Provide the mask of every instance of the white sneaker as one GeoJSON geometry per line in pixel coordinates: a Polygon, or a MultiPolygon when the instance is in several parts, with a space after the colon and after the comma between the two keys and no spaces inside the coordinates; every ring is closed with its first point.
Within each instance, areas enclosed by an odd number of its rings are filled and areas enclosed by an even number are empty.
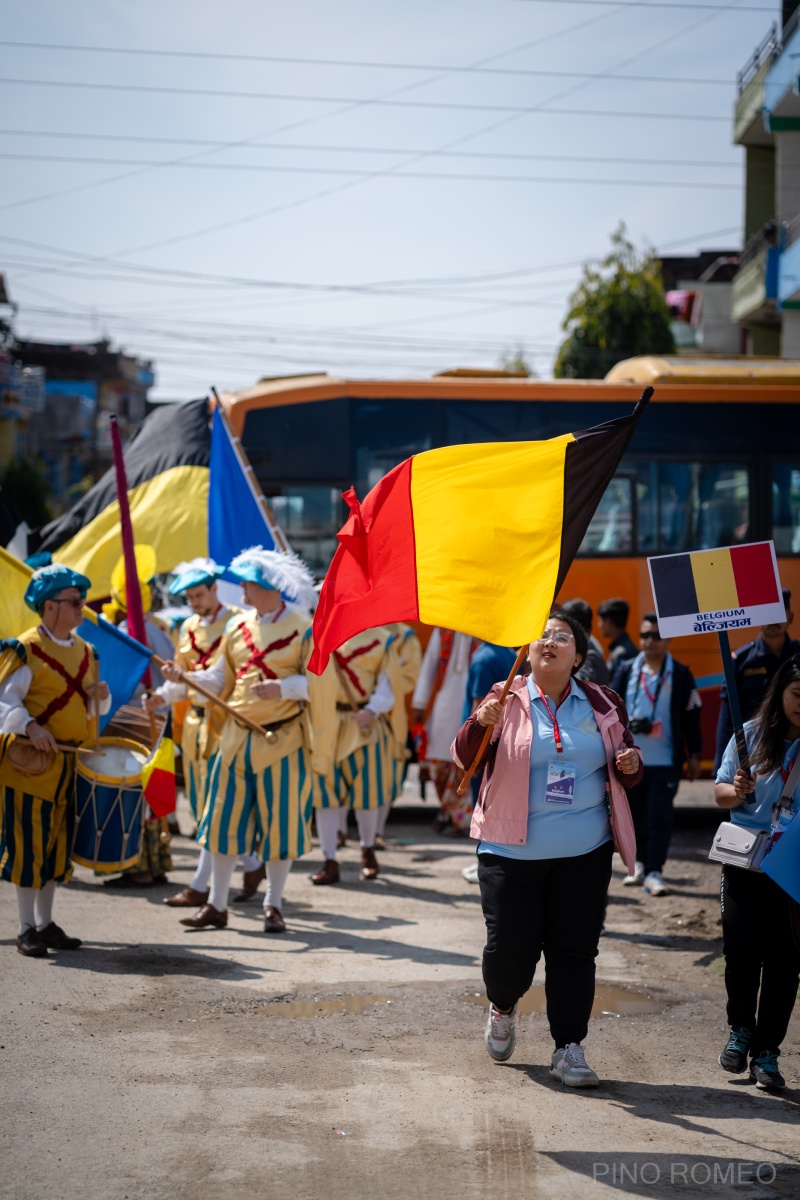
{"type": "Polygon", "coordinates": [[[478,884],[478,861],[462,869],[462,877],[469,883],[478,884]]]}
{"type": "Polygon", "coordinates": [[[660,872],[655,871],[650,873],[645,877],[643,890],[647,894],[654,896],[661,896],[668,893],[667,887],[660,872]]]}
{"type": "Polygon", "coordinates": [[[640,885],[644,882],[645,876],[644,864],[640,861],[636,861],[633,873],[625,876],[622,881],[622,886],[629,886],[640,885]]]}
{"type": "Polygon", "coordinates": [[[565,1048],[556,1050],[553,1055],[549,1073],[551,1078],[558,1079],[567,1086],[574,1087],[596,1087],[600,1083],[597,1074],[586,1064],[583,1045],[576,1043],[569,1043],[565,1048]]]}
{"type": "Polygon", "coordinates": [[[495,1061],[503,1062],[509,1059],[515,1047],[516,1039],[517,1009],[516,1004],[509,1013],[503,1013],[496,1009],[494,1005],[490,1003],[490,1010],[485,1032],[485,1041],[489,1054],[495,1061]]]}

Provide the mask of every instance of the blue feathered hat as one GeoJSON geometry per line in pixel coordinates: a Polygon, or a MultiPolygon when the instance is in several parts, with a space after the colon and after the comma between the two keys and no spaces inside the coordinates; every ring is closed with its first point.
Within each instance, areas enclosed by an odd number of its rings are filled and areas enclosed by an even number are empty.
{"type": "Polygon", "coordinates": [[[176,577],[170,585],[168,590],[170,595],[176,596],[192,588],[205,585],[210,586],[224,574],[225,567],[218,564],[211,559],[202,557],[186,562],[182,562],[175,567],[175,573],[176,577]]]}
{"type": "Polygon", "coordinates": [[[270,550],[257,546],[243,551],[232,560],[228,571],[239,581],[254,583],[266,589],[279,591],[284,598],[308,610],[313,610],[316,600],[313,576],[304,562],[295,553],[270,550]]]}

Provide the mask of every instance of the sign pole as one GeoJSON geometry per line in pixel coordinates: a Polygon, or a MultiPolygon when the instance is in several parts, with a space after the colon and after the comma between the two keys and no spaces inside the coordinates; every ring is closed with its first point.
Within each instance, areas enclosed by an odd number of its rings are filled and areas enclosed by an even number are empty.
{"type": "Polygon", "coordinates": [[[733,661],[729,639],[727,631],[720,631],[718,635],[726,685],[728,702],[730,710],[738,759],[740,768],[750,774],[751,769],[746,745],[733,661]]]}

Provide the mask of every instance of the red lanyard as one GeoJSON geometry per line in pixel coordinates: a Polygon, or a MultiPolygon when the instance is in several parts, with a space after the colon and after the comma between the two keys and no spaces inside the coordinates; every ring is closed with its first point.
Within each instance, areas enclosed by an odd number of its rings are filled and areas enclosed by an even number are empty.
{"type": "Polygon", "coordinates": [[[798,748],[791,760],[787,768],[781,767],[781,773],[783,782],[786,783],[791,772],[800,753],[800,748],[798,748]]]}
{"type": "MultiPolygon", "coordinates": [[[[563,745],[556,715],[551,709],[547,697],[537,683],[537,690],[540,698],[544,704],[553,725],[556,750],[560,756],[563,752],[563,745]]],[[[570,684],[568,684],[558,703],[557,708],[564,702],[570,691],[570,684]]]]}

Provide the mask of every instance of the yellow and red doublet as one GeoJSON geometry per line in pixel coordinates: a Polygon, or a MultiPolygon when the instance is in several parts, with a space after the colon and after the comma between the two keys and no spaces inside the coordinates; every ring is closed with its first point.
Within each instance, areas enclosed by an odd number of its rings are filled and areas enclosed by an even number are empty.
{"type": "MultiPolygon", "coordinates": [[[[260,837],[259,853],[264,861],[298,858],[311,848],[309,827],[313,762],[313,746],[309,707],[303,700],[285,698],[261,700],[250,691],[253,684],[303,675],[311,651],[310,618],[291,608],[272,622],[261,621],[255,613],[239,615],[228,621],[221,651],[224,667],[224,682],[221,695],[229,705],[266,730],[263,737],[226,718],[216,753],[209,766],[205,808],[198,836],[199,844],[212,852],[229,855],[253,853],[257,831],[260,837]]],[[[313,676],[307,676],[312,706],[316,687],[313,676]]]]}
{"type": "Polygon", "coordinates": [[[323,778],[315,778],[314,806],[322,808],[348,806],[359,810],[376,808],[393,800],[400,762],[405,752],[407,722],[399,657],[394,636],[386,627],[378,627],[359,634],[348,640],[332,655],[323,677],[333,683],[325,713],[315,714],[315,737],[333,742],[333,769],[323,778]],[[382,672],[386,673],[394,695],[394,705],[391,711],[377,717],[368,732],[362,732],[352,715],[355,710],[365,707],[373,695],[382,672]]]}
{"type": "MultiPolygon", "coordinates": [[[[58,751],[49,769],[35,777],[21,771],[9,761],[8,752],[17,735],[4,733],[0,737],[0,784],[3,800],[3,821],[0,842],[0,876],[20,886],[40,888],[52,880],[64,883],[73,873],[69,858],[73,828],[75,755],[58,751]]],[[[26,666],[33,676],[23,702],[30,717],[49,730],[57,742],[79,746],[87,743],[92,735],[87,690],[96,677],[94,649],[73,633],[72,646],[59,645],[37,627],[27,631],[18,639],[5,640],[0,658],[0,687],[26,666]]]]}
{"type": "MultiPolygon", "coordinates": [[[[193,692],[190,685],[188,692],[190,707],[184,716],[181,737],[181,750],[187,798],[196,821],[202,816],[204,801],[208,760],[215,751],[222,725],[221,710],[214,706],[200,707],[198,693],[193,692]]],[[[188,673],[210,667],[221,654],[226,626],[236,611],[221,605],[218,618],[206,624],[196,613],[187,618],[181,626],[176,657],[176,664],[188,673]]]]}

